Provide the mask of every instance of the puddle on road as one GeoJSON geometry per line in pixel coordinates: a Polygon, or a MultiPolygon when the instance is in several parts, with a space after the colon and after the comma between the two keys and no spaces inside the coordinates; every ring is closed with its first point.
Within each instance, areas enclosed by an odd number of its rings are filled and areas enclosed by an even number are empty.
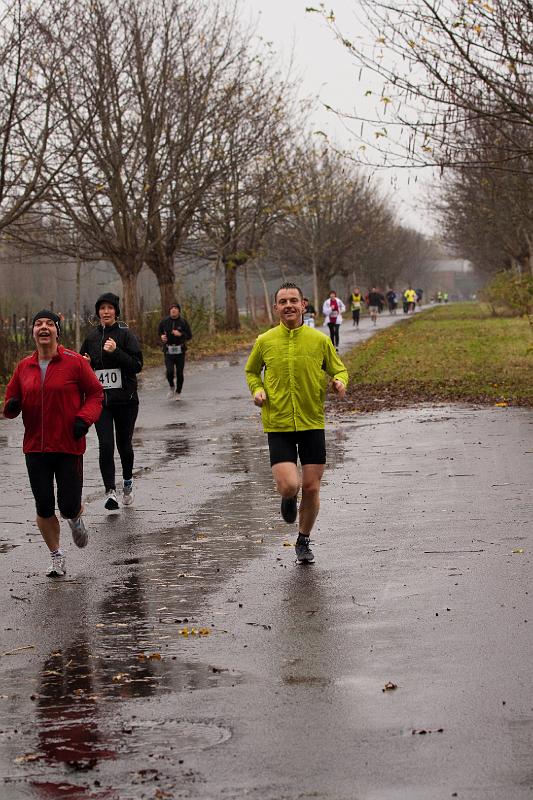
{"type": "MultiPolygon", "coordinates": [[[[4,674],[4,690],[10,699],[0,705],[0,714],[4,717],[0,742],[7,744],[9,771],[6,779],[35,791],[26,796],[38,797],[50,787],[50,797],[121,797],[112,789],[87,789],[86,771],[99,770],[128,754],[152,752],[154,759],[175,759],[177,751],[216,746],[231,736],[229,729],[203,720],[162,720],[136,721],[131,702],[183,692],[234,686],[247,677],[201,658],[201,638],[189,632],[204,627],[210,636],[224,636],[208,606],[209,596],[264,551],[266,542],[287,537],[285,528],[279,521],[279,501],[273,487],[264,435],[233,434],[219,439],[212,466],[213,471],[239,473],[246,477],[228,492],[202,506],[188,524],[155,531],[144,525],[122,534],[126,555],[113,559],[113,579],[95,593],[92,586],[49,585],[42,613],[44,626],[53,624],[54,615],[62,615],[62,630],[71,631],[58,648],[49,653],[36,672],[34,666],[4,674]],[[35,760],[15,761],[26,754],[35,754],[35,760]],[[127,719],[117,730],[117,714],[127,719]]],[[[345,433],[337,432],[328,441],[329,463],[334,467],[343,461],[345,433]]],[[[304,686],[321,679],[291,671],[285,680],[304,686]]],[[[170,445],[189,447],[188,439],[156,443],[160,454],[170,445]]]]}

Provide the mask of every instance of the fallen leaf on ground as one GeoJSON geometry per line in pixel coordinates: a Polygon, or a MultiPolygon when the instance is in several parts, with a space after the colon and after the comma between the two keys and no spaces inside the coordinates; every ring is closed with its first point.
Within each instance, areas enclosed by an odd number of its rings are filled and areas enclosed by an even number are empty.
{"type": "Polygon", "coordinates": [[[387,682],[382,690],[382,692],[386,692],[395,690],[399,687],[394,683],[390,681],[388,682],[387,682]]]}
{"type": "Polygon", "coordinates": [[[18,764],[32,762],[37,760],[41,758],[40,754],[35,753],[25,754],[26,755],[19,756],[14,759],[14,762],[18,764]]]}
{"type": "Polygon", "coordinates": [[[112,677],[112,681],[115,682],[119,682],[127,678],[129,678],[129,674],[127,673],[117,673],[112,677]]]}

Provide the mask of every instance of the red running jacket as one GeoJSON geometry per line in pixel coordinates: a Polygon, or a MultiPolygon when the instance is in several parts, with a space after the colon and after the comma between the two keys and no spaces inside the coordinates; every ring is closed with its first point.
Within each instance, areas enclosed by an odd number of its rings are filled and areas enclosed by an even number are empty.
{"type": "MultiPolygon", "coordinates": [[[[22,404],[22,416],[25,429],[23,445],[23,453],[48,452],[61,452],[79,455],[84,454],[86,447],[85,437],[74,439],[73,429],[75,417],[80,417],[88,426],[97,421],[102,411],[103,390],[88,361],[75,352],[58,345],[58,354],[51,359],[42,384],[37,351],[19,362],[6,390],[5,405],[12,398],[18,398],[22,404]]],[[[4,405],[4,417],[13,418],[18,414],[6,413],[4,405]]]]}

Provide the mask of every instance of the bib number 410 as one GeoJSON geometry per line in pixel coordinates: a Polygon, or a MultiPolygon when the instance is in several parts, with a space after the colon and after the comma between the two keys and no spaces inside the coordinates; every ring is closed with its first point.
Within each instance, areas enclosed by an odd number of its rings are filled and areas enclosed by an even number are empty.
{"type": "Polygon", "coordinates": [[[122,388],[122,377],[120,369],[112,368],[114,369],[100,370],[95,370],[95,374],[104,389],[111,389],[122,388]]]}

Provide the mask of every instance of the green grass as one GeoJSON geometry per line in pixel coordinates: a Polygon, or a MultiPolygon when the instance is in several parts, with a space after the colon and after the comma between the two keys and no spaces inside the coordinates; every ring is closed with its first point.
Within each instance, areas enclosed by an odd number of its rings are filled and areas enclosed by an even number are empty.
{"type": "Polygon", "coordinates": [[[349,398],[353,406],[362,410],[407,405],[414,402],[451,401],[482,403],[504,402],[515,405],[533,405],[533,335],[527,319],[493,317],[481,304],[463,303],[435,308],[381,332],[346,355],[344,359],[350,374],[349,398]]]}

